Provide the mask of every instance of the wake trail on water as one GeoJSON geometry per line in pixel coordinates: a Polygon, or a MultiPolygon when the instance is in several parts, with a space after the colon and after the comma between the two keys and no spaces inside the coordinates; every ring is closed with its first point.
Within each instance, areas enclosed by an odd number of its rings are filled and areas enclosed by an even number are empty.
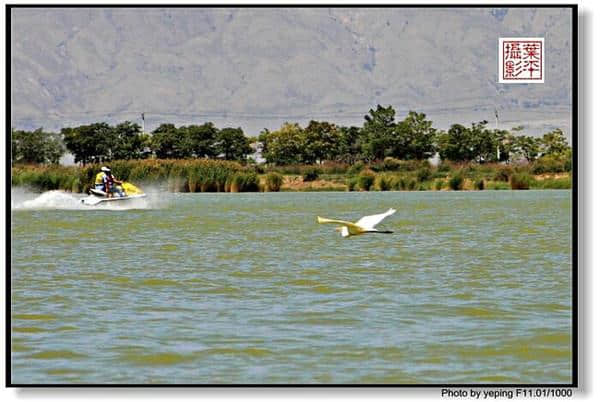
{"type": "Polygon", "coordinates": [[[80,201],[88,195],[81,194],[75,194],[59,190],[48,191],[40,194],[27,189],[18,187],[11,189],[11,209],[16,210],[120,210],[143,209],[154,209],[153,204],[160,205],[158,194],[150,194],[145,198],[130,200],[125,204],[119,204],[119,202],[105,203],[101,203],[95,206],[85,205],[80,201]]]}

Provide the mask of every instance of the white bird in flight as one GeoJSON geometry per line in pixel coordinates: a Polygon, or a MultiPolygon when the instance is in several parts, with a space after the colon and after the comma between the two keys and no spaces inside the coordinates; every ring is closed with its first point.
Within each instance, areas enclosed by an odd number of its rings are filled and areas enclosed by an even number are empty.
{"type": "Polygon", "coordinates": [[[360,219],[356,223],[340,220],[317,217],[317,223],[328,223],[341,224],[342,226],[335,229],[341,232],[342,237],[346,237],[354,235],[359,235],[367,233],[394,233],[391,231],[380,231],[374,228],[375,226],[388,216],[394,214],[397,210],[390,208],[389,210],[383,213],[375,215],[365,216],[360,219]]]}

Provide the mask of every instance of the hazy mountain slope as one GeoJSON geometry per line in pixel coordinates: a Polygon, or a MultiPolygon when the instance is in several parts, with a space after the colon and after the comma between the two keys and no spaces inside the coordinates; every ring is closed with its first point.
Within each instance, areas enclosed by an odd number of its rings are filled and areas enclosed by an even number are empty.
{"type": "Polygon", "coordinates": [[[527,112],[532,110],[540,121],[555,119],[557,125],[568,129],[571,101],[571,33],[570,10],[562,9],[263,9],[195,9],[13,9],[11,17],[12,47],[12,123],[19,127],[43,126],[51,128],[94,121],[138,120],[141,110],[147,113],[147,129],[163,121],[187,123],[211,120],[221,124],[241,125],[251,134],[263,127],[275,128],[285,120],[303,121],[311,117],[347,124],[360,124],[364,113],[376,103],[393,104],[401,115],[408,109],[423,110],[436,119],[436,125],[443,128],[447,121],[469,121],[478,117],[492,119],[494,106],[501,110],[501,119],[527,122],[527,112]],[[545,84],[502,85],[497,83],[497,42],[499,36],[545,36],[548,66],[545,84]]]}

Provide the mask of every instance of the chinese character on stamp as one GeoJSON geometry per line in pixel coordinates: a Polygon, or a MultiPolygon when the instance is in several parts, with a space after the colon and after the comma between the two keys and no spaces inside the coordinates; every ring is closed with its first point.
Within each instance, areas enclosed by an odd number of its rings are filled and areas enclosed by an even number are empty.
{"type": "Polygon", "coordinates": [[[544,42],[544,38],[499,38],[498,60],[499,66],[499,83],[544,83],[545,73],[544,56],[545,58],[544,42]]]}

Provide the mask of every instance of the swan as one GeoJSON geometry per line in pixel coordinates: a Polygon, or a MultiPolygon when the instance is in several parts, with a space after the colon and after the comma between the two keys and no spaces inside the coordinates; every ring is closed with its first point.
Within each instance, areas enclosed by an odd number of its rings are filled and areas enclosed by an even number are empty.
{"type": "Polygon", "coordinates": [[[341,220],[324,218],[317,216],[317,220],[318,224],[331,223],[343,225],[341,227],[337,227],[336,230],[341,232],[342,237],[346,237],[354,235],[359,235],[369,233],[386,233],[384,234],[394,233],[391,231],[382,231],[375,229],[375,226],[388,216],[394,214],[397,210],[390,208],[389,210],[383,213],[375,215],[365,216],[360,219],[355,223],[341,220]]]}

